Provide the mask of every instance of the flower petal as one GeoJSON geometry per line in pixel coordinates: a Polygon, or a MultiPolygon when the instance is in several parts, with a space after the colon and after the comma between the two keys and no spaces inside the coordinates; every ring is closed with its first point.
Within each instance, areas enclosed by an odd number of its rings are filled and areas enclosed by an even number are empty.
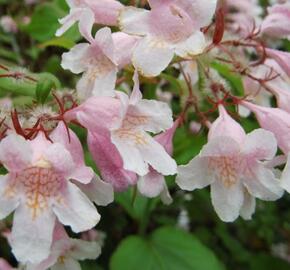
{"type": "Polygon", "coordinates": [[[247,135],[244,143],[243,150],[243,154],[248,155],[253,158],[260,160],[269,160],[273,159],[277,151],[277,142],[273,133],[269,131],[267,131],[263,129],[257,129],[252,132],[248,134],[247,135]]]}
{"type": "Polygon", "coordinates": [[[203,33],[199,31],[195,31],[190,37],[184,41],[177,44],[176,47],[175,51],[177,55],[183,58],[189,58],[203,53],[204,49],[205,49],[207,44],[206,43],[205,37],[203,33]]]}
{"type": "Polygon", "coordinates": [[[134,118],[137,125],[147,131],[155,133],[158,133],[165,130],[170,128],[173,124],[172,112],[168,104],[164,102],[153,100],[149,100],[143,99],[138,102],[135,106],[129,106],[127,114],[134,118]],[[142,119],[142,122],[137,122],[138,118],[142,119]]]}
{"type": "Polygon", "coordinates": [[[224,186],[221,181],[216,180],[211,186],[211,197],[213,206],[219,217],[222,221],[227,222],[232,222],[238,218],[241,209],[243,205],[244,199],[244,194],[242,185],[239,182],[229,187],[224,186]]]}
{"type": "Polygon", "coordinates": [[[114,145],[115,145],[119,152],[121,156],[123,161],[123,165],[124,169],[130,171],[135,172],[140,175],[145,175],[148,173],[149,169],[148,165],[144,160],[139,150],[127,140],[119,137],[118,134],[117,134],[113,132],[111,138],[114,145]]]}
{"type": "Polygon", "coordinates": [[[283,190],[280,186],[279,182],[276,178],[273,172],[262,164],[256,162],[250,164],[244,172],[243,179],[244,184],[247,188],[249,193],[253,196],[260,199],[268,201],[274,201],[280,198],[283,194],[283,190]]]}
{"type": "Polygon", "coordinates": [[[89,53],[90,44],[86,43],[79,43],[69,50],[71,51],[62,54],[62,60],[61,65],[63,69],[69,70],[73,73],[78,74],[86,70],[86,69],[88,65],[87,61],[85,61],[85,59],[89,53]]]}
{"type": "Polygon", "coordinates": [[[95,176],[91,182],[92,183],[90,183],[86,185],[79,185],[80,189],[87,195],[90,200],[94,202],[98,205],[105,206],[113,202],[114,198],[114,191],[112,185],[101,180],[99,176],[95,175],[95,176]]]}
{"type": "Polygon", "coordinates": [[[140,193],[145,196],[151,198],[157,197],[162,192],[164,188],[165,182],[164,176],[154,170],[151,169],[149,173],[147,175],[143,176],[140,177],[137,183],[137,186],[140,193]]]}
{"type": "Polygon", "coordinates": [[[168,154],[164,148],[149,135],[145,133],[144,134],[144,142],[146,143],[140,143],[136,145],[139,150],[144,161],[149,163],[156,171],[164,175],[172,175],[176,174],[177,170],[177,166],[175,160],[168,154]]]}
{"type": "Polygon", "coordinates": [[[151,77],[158,76],[170,63],[174,55],[174,49],[169,46],[166,42],[156,39],[152,37],[145,37],[138,42],[133,52],[133,56],[132,61],[134,66],[143,76],[147,77],[151,77]]]}
{"type": "Polygon", "coordinates": [[[0,162],[10,171],[16,171],[14,172],[20,171],[26,167],[28,166],[32,159],[32,150],[29,142],[27,141],[21,136],[14,134],[10,134],[0,142],[0,162]]]}
{"type": "Polygon", "coordinates": [[[94,160],[97,166],[101,173],[102,179],[107,182],[113,185],[114,189],[118,191],[124,190],[130,185],[134,185],[137,181],[137,177],[135,173],[128,171],[123,168],[123,162],[119,152],[116,147],[111,141],[109,132],[106,132],[106,134],[96,133],[92,133],[88,132],[88,146],[94,160]]]}
{"type": "Polygon", "coordinates": [[[77,260],[82,260],[89,259],[93,260],[97,258],[101,253],[101,249],[100,245],[96,242],[91,242],[78,239],[71,239],[72,244],[74,248],[70,253],[69,255],[73,258],[77,260]]]}
{"type": "Polygon", "coordinates": [[[52,267],[51,266],[51,270],[82,270],[80,265],[79,262],[71,258],[68,258],[66,257],[63,262],[59,262],[52,267]]]}
{"type": "Polygon", "coordinates": [[[148,21],[150,11],[144,9],[132,7],[128,7],[123,9],[120,13],[119,18],[119,27],[122,32],[133,35],[145,35],[150,32],[149,28],[148,21]]]}
{"type": "Polygon", "coordinates": [[[52,143],[46,150],[43,154],[43,158],[48,161],[50,162],[55,170],[61,173],[69,176],[75,167],[75,164],[70,153],[62,144],[58,143],[52,143]]]}
{"type": "Polygon", "coordinates": [[[49,256],[52,242],[54,225],[55,225],[55,217],[53,213],[50,209],[46,209],[39,214],[35,217],[32,217],[31,214],[32,209],[27,208],[25,204],[23,204],[16,209],[14,216],[11,239],[12,247],[12,251],[19,262],[25,263],[29,262],[34,264],[39,263],[45,259],[49,256]]]}
{"type": "Polygon", "coordinates": [[[0,179],[0,219],[4,219],[5,218],[16,209],[19,205],[20,201],[19,200],[21,199],[14,197],[16,196],[10,196],[7,192],[7,190],[9,182],[9,177],[11,176],[7,175],[3,176],[1,174],[0,179]]]}
{"type": "Polygon", "coordinates": [[[92,42],[93,44],[94,40],[92,36],[92,30],[95,20],[94,12],[92,10],[88,8],[84,8],[80,17],[79,24],[79,30],[82,36],[87,39],[91,44],[92,42]]]}
{"type": "Polygon", "coordinates": [[[68,183],[66,193],[60,202],[55,202],[54,207],[53,205],[53,210],[56,215],[61,223],[65,225],[70,226],[75,233],[78,233],[84,231],[89,230],[95,226],[100,220],[100,216],[94,206],[78,187],[72,183],[68,183]]]}
{"type": "Polygon", "coordinates": [[[209,171],[208,163],[206,159],[201,157],[196,157],[190,161],[187,165],[183,165],[178,167],[178,173],[176,178],[176,182],[179,187],[184,190],[192,191],[196,189],[200,189],[205,187],[213,183],[214,181],[214,177],[210,170],[209,171]]]}
{"type": "Polygon", "coordinates": [[[247,220],[251,220],[252,219],[252,215],[254,214],[256,206],[256,201],[255,197],[251,196],[247,190],[245,190],[244,193],[244,200],[243,205],[240,211],[240,215],[243,219],[247,220]]]}

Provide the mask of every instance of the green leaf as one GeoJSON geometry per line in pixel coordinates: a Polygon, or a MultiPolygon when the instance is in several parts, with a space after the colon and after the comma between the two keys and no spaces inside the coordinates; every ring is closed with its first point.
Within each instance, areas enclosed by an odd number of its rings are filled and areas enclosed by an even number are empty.
{"type": "Polygon", "coordinates": [[[44,104],[50,93],[53,87],[54,89],[55,87],[55,83],[52,81],[47,79],[43,79],[45,80],[42,80],[37,83],[36,90],[35,95],[36,93],[36,98],[39,103],[44,104]]]}
{"type": "Polygon", "coordinates": [[[175,228],[168,227],[164,227],[153,232],[151,236],[147,239],[136,236],[131,236],[121,242],[121,243],[112,257],[110,267],[111,270],[130,270],[132,269],[145,270],[221,270],[225,268],[218,260],[214,254],[195,237],[188,233],[175,228]]]}
{"type": "Polygon", "coordinates": [[[54,38],[40,44],[39,47],[41,48],[45,48],[50,46],[54,46],[61,47],[67,49],[68,49],[72,48],[75,44],[75,42],[67,38],[63,37],[56,37],[58,38],[54,38]]]}
{"type": "Polygon", "coordinates": [[[252,257],[250,263],[250,270],[261,270],[259,269],[268,270],[278,269],[281,270],[289,270],[290,268],[290,264],[278,258],[270,256],[269,254],[259,254],[252,257]]]}

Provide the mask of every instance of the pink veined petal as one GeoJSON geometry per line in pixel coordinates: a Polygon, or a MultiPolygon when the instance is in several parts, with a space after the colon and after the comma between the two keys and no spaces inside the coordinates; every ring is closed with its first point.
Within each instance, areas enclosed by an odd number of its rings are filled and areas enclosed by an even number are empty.
{"type": "Polygon", "coordinates": [[[88,65],[87,61],[85,61],[86,58],[89,52],[90,46],[88,43],[81,43],[76,45],[68,52],[63,54],[62,56],[62,60],[61,65],[63,69],[69,70],[73,73],[78,74],[86,70],[88,65]]]}
{"type": "Polygon", "coordinates": [[[164,131],[172,126],[173,124],[172,112],[168,104],[164,102],[153,100],[149,100],[143,99],[134,106],[129,106],[127,113],[127,117],[132,118],[136,127],[141,128],[147,131],[154,133],[158,133],[164,131]]]}
{"type": "Polygon", "coordinates": [[[0,161],[9,171],[13,171],[15,172],[20,171],[29,165],[32,159],[32,149],[29,142],[25,140],[22,136],[14,134],[10,134],[0,142],[0,161]]]}
{"type": "Polygon", "coordinates": [[[55,226],[55,217],[51,210],[48,208],[41,212],[35,217],[32,217],[32,213],[33,209],[29,208],[23,203],[15,212],[14,216],[11,239],[12,251],[15,256],[17,260],[23,263],[30,263],[35,264],[39,263],[45,259],[49,256],[52,243],[54,224],[55,226]]]}
{"type": "Polygon", "coordinates": [[[95,173],[94,173],[93,169],[84,165],[78,167],[74,169],[73,169],[69,175],[69,179],[75,180],[80,183],[85,184],[89,184],[92,180],[94,176],[95,173]]]}
{"type": "Polygon", "coordinates": [[[239,154],[240,150],[240,146],[235,140],[230,137],[226,137],[219,136],[221,137],[216,137],[210,140],[202,149],[200,155],[202,157],[218,157],[231,156],[235,156],[239,154]]]}
{"type": "Polygon", "coordinates": [[[15,196],[9,196],[11,195],[7,194],[7,190],[9,182],[9,178],[12,176],[6,175],[4,176],[0,175],[0,192],[1,190],[0,197],[0,219],[4,219],[18,207],[20,203],[20,198],[15,196]]]}
{"type": "Polygon", "coordinates": [[[158,76],[170,63],[174,55],[174,49],[170,45],[163,41],[149,36],[147,36],[140,40],[137,44],[134,50],[133,55],[132,61],[134,66],[143,76],[147,77],[151,77],[158,76]]]}
{"type": "Polygon", "coordinates": [[[113,187],[112,185],[101,180],[99,176],[95,175],[93,179],[89,184],[85,185],[81,184],[82,185],[78,185],[83,192],[87,195],[90,200],[101,206],[105,206],[113,202],[114,200],[114,192],[113,187]]]}
{"type": "Polygon", "coordinates": [[[177,44],[176,45],[175,53],[179,56],[183,58],[190,58],[197,55],[202,54],[207,45],[206,42],[205,37],[203,33],[199,31],[195,31],[188,39],[177,44]]]}
{"type": "Polygon", "coordinates": [[[250,158],[261,160],[269,160],[273,159],[277,151],[277,142],[273,133],[265,130],[263,129],[257,129],[252,132],[248,134],[247,134],[242,150],[243,154],[247,155],[250,158]]]}
{"type": "Polygon", "coordinates": [[[88,143],[89,149],[95,162],[101,173],[103,179],[107,182],[113,185],[114,189],[118,191],[125,190],[129,185],[133,185],[137,182],[137,178],[136,174],[127,170],[123,168],[123,162],[119,152],[116,147],[111,141],[109,133],[102,134],[98,133],[93,133],[88,132],[88,143]]]}
{"type": "Polygon", "coordinates": [[[52,143],[46,150],[43,154],[43,158],[46,160],[50,162],[50,163],[53,167],[53,169],[65,175],[70,175],[72,170],[74,169],[76,164],[74,162],[72,157],[70,153],[62,144],[58,143],[52,143]]]}
{"type": "Polygon", "coordinates": [[[232,222],[238,218],[244,201],[244,193],[243,188],[239,181],[233,185],[229,187],[224,186],[222,182],[218,180],[211,184],[211,197],[212,203],[216,212],[221,220],[225,222],[232,222]]]}
{"type": "Polygon", "coordinates": [[[61,223],[67,226],[70,226],[75,233],[86,231],[91,229],[100,221],[100,216],[93,204],[76,185],[68,182],[67,185],[67,189],[61,201],[55,201],[53,206],[53,210],[56,215],[61,223]]]}
{"type": "Polygon", "coordinates": [[[150,11],[143,9],[131,7],[125,7],[120,13],[118,21],[119,23],[119,27],[121,31],[127,33],[127,34],[144,36],[150,32],[149,25],[148,26],[149,15],[150,11]]]}
{"type": "Polygon", "coordinates": [[[247,220],[251,220],[252,219],[252,215],[255,213],[256,203],[256,198],[249,194],[250,193],[246,190],[244,190],[244,200],[243,205],[240,211],[240,215],[243,219],[247,220]]]}
{"type": "Polygon", "coordinates": [[[144,160],[146,162],[152,166],[156,171],[164,175],[172,175],[176,174],[177,170],[177,166],[175,160],[168,154],[164,148],[149,135],[145,133],[144,134],[144,143],[135,144],[137,145],[135,146],[139,149],[141,156],[144,160]]]}
{"type": "Polygon", "coordinates": [[[184,190],[192,191],[196,189],[200,189],[205,187],[211,184],[215,181],[214,174],[209,170],[207,159],[198,156],[193,159],[186,165],[179,166],[178,169],[178,173],[176,178],[176,182],[179,187],[184,190]]]}
{"type": "Polygon", "coordinates": [[[69,252],[69,256],[79,261],[85,260],[88,259],[93,260],[99,257],[101,253],[101,246],[96,242],[91,242],[78,239],[71,239],[72,246],[74,247],[72,251],[69,252]]]}
{"type": "Polygon", "coordinates": [[[151,169],[147,175],[143,176],[140,177],[137,183],[137,186],[140,193],[145,196],[151,198],[157,197],[162,192],[164,188],[165,182],[164,176],[152,169],[151,169]]]}
{"type": "Polygon", "coordinates": [[[243,183],[247,188],[248,192],[253,196],[260,199],[268,201],[274,201],[280,198],[283,194],[283,190],[280,186],[279,182],[276,178],[273,172],[262,164],[257,162],[251,161],[251,164],[248,164],[244,171],[244,173],[242,177],[243,183]]]}

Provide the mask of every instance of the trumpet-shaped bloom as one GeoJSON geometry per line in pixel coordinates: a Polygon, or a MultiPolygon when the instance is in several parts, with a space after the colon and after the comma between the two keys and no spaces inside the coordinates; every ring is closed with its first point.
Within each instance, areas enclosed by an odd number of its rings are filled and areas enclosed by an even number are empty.
{"type": "Polygon", "coordinates": [[[111,137],[112,141],[118,150],[123,160],[124,169],[134,172],[141,176],[146,175],[149,171],[149,165],[163,175],[171,175],[176,173],[176,163],[167,153],[162,145],[152,138],[147,132],[158,133],[167,129],[173,125],[172,112],[167,104],[159,101],[142,99],[142,95],[139,88],[139,81],[137,73],[135,71],[134,80],[134,88],[130,98],[122,93],[119,93],[119,97],[122,103],[120,120],[116,126],[111,131],[111,137]]]}
{"type": "Polygon", "coordinates": [[[170,63],[175,53],[179,56],[184,58],[188,58],[202,53],[206,45],[204,34],[200,30],[200,28],[208,25],[212,19],[216,6],[216,0],[209,0],[204,2],[193,0],[153,0],[148,2],[151,7],[150,11],[144,9],[140,9],[132,7],[128,7],[121,10],[119,18],[119,25],[121,30],[126,33],[143,37],[138,43],[133,52],[133,56],[132,60],[135,67],[142,75],[150,77],[159,75],[170,63]]]}
{"type": "Polygon", "coordinates": [[[82,77],[79,81],[76,88],[77,88],[79,98],[83,100],[91,96],[113,96],[117,77],[118,66],[121,68],[130,63],[132,50],[137,40],[137,38],[119,32],[112,34],[110,29],[107,27],[100,29],[93,38],[91,34],[91,30],[93,25],[93,15],[89,13],[86,17],[86,21],[80,25],[80,30],[83,36],[87,39],[89,43],[81,43],[76,45],[68,52],[63,54],[61,66],[65,69],[67,69],[76,74],[83,73],[82,77]]]}
{"type": "Polygon", "coordinates": [[[209,142],[203,148],[198,156],[191,160],[189,164],[184,166],[180,166],[178,170],[177,183],[183,190],[191,190],[203,188],[209,185],[211,186],[211,197],[214,208],[218,215],[223,221],[228,222],[234,221],[240,215],[246,219],[250,219],[255,209],[255,198],[266,200],[275,200],[281,197],[283,193],[272,171],[264,166],[262,161],[267,160],[271,160],[275,155],[277,148],[277,144],[273,134],[263,129],[258,129],[247,135],[245,133],[241,126],[228,115],[224,108],[220,106],[220,116],[211,126],[209,134],[209,142]]]}
{"type": "Polygon", "coordinates": [[[99,1],[91,0],[66,0],[70,8],[70,13],[65,17],[59,20],[61,26],[56,33],[57,36],[60,36],[70,28],[74,23],[79,22],[79,26],[87,23],[86,16],[91,13],[92,14],[93,22],[97,24],[110,25],[117,25],[117,18],[119,13],[123,6],[119,1],[111,0],[97,0],[99,1]]]}
{"type": "Polygon", "coordinates": [[[259,123],[262,128],[271,132],[274,134],[277,140],[279,148],[286,154],[288,154],[290,150],[290,138],[289,134],[290,130],[290,114],[287,112],[278,108],[267,108],[253,104],[249,102],[244,101],[240,104],[251,110],[254,113],[259,123]]]}
{"type": "Polygon", "coordinates": [[[117,73],[118,69],[114,54],[114,46],[111,31],[109,28],[101,28],[96,34],[94,39],[91,35],[91,31],[93,22],[93,17],[87,17],[88,22],[82,27],[80,27],[82,33],[90,43],[81,43],[76,45],[68,52],[63,54],[62,59],[62,67],[69,70],[75,74],[84,73],[77,85],[78,94],[80,99],[85,99],[91,96],[113,96],[114,94],[115,83],[117,78],[117,73]]]}
{"type": "Polygon", "coordinates": [[[50,256],[39,264],[31,264],[27,266],[27,270],[42,270],[46,269],[57,270],[80,270],[81,267],[78,261],[82,261],[87,259],[94,260],[100,256],[101,252],[101,248],[99,244],[95,241],[91,242],[86,241],[77,239],[69,238],[63,227],[59,224],[57,224],[54,231],[53,242],[52,248],[50,256]]]}
{"type": "Polygon", "coordinates": [[[10,134],[0,142],[0,161],[8,171],[7,175],[1,176],[0,187],[1,196],[0,203],[0,218],[3,219],[15,210],[11,238],[12,250],[17,259],[21,262],[37,263],[45,259],[49,256],[52,240],[53,230],[56,218],[63,224],[71,226],[73,232],[81,232],[92,228],[98,223],[100,216],[92,203],[76,185],[70,181],[72,179],[83,184],[88,184],[94,176],[93,171],[89,168],[82,165],[80,161],[75,158],[65,146],[58,142],[53,143],[47,140],[42,132],[37,137],[30,141],[18,135],[10,134]]]}

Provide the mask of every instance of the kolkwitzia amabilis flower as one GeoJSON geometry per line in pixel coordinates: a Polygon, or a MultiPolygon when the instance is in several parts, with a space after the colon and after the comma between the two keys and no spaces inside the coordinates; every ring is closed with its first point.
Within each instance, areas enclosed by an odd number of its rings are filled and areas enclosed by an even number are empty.
{"type": "Polygon", "coordinates": [[[155,134],[165,130],[169,128],[173,125],[172,112],[167,103],[159,102],[160,101],[142,99],[142,95],[139,88],[139,81],[137,72],[134,73],[134,89],[129,99],[127,95],[119,92],[119,97],[122,103],[122,109],[119,122],[115,127],[111,129],[111,137],[112,141],[117,148],[123,160],[124,165],[124,169],[134,172],[141,176],[146,175],[149,171],[149,165],[158,172],[164,175],[172,175],[176,173],[176,163],[165,150],[164,147],[150,136],[147,132],[155,134]]]}
{"type": "Polygon", "coordinates": [[[220,218],[226,222],[232,222],[240,215],[245,219],[250,219],[255,210],[255,198],[266,200],[276,200],[282,196],[283,192],[272,171],[265,166],[262,161],[267,160],[271,160],[275,155],[277,148],[277,144],[274,136],[271,132],[261,129],[256,130],[246,135],[241,126],[228,115],[224,108],[219,106],[220,116],[212,125],[209,132],[209,141],[203,148],[198,156],[191,160],[189,164],[178,168],[177,184],[184,190],[189,190],[200,189],[210,185],[211,187],[211,197],[214,208],[220,218]]]}
{"type": "Polygon", "coordinates": [[[7,261],[1,258],[0,259],[0,269],[3,270],[18,270],[14,268],[7,262],[7,261]]]}
{"type": "Polygon", "coordinates": [[[76,163],[70,152],[60,143],[53,143],[47,140],[43,133],[39,133],[37,137],[30,141],[16,134],[10,134],[0,142],[0,161],[8,171],[7,175],[1,176],[0,187],[1,196],[0,203],[0,218],[3,219],[15,210],[11,238],[11,244],[13,252],[18,261],[25,263],[38,263],[49,256],[51,246],[54,226],[57,218],[62,224],[70,226],[74,232],[79,232],[91,229],[98,223],[100,216],[94,206],[75,184],[69,180],[73,179],[83,184],[88,184],[94,176],[93,171],[86,167],[76,163]]]}
{"type": "Polygon", "coordinates": [[[179,56],[185,58],[191,57],[202,53],[206,45],[204,34],[200,30],[200,28],[206,26],[210,23],[215,11],[216,5],[216,0],[201,1],[197,0],[149,0],[151,10],[140,9],[133,7],[127,7],[120,11],[119,24],[121,30],[126,33],[143,37],[138,43],[133,52],[133,56],[132,61],[135,67],[142,75],[150,77],[159,75],[170,63],[175,53],[179,56]]]}
{"type": "MultiPolygon", "coordinates": [[[[269,57],[275,60],[280,66],[286,74],[290,77],[290,53],[277,50],[267,48],[265,51],[268,57],[269,57]]],[[[289,12],[290,14],[290,9],[289,12]]]]}
{"type": "Polygon", "coordinates": [[[278,108],[266,108],[246,101],[242,101],[241,104],[250,110],[254,113],[259,123],[262,128],[271,132],[274,134],[277,140],[279,148],[287,155],[290,151],[290,114],[287,112],[278,108]]]}
{"type": "Polygon", "coordinates": [[[91,96],[114,96],[114,91],[118,68],[115,59],[114,45],[110,28],[105,27],[99,30],[93,39],[91,33],[93,22],[92,14],[88,14],[84,23],[80,25],[80,30],[83,35],[90,43],[81,43],[76,45],[68,52],[63,54],[61,66],[65,69],[67,69],[76,74],[84,73],[78,83],[76,88],[80,99],[85,99],[91,96]]]}
{"type": "Polygon", "coordinates": [[[70,28],[74,23],[79,22],[79,24],[86,24],[86,18],[87,14],[91,13],[93,18],[93,22],[97,24],[110,25],[117,25],[117,21],[118,15],[123,6],[119,1],[113,0],[68,0],[66,1],[70,8],[70,13],[65,17],[59,20],[62,26],[55,35],[60,36],[70,28]]]}
{"type": "MultiPolygon", "coordinates": [[[[162,201],[166,204],[170,204],[172,201],[166,182],[165,177],[159,173],[150,166],[149,173],[144,176],[141,176],[138,180],[137,186],[140,193],[145,196],[150,198],[154,198],[160,195],[162,201]]],[[[160,134],[155,137],[154,139],[163,146],[169,155],[173,155],[173,144],[172,140],[176,130],[179,124],[179,120],[176,120],[174,124],[171,128],[160,134]]]]}
{"type": "Polygon", "coordinates": [[[61,224],[57,224],[55,228],[53,238],[53,242],[50,256],[45,260],[39,264],[35,265],[27,265],[27,270],[44,270],[48,269],[55,270],[80,270],[81,267],[78,261],[82,261],[88,259],[93,260],[99,257],[101,253],[101,246],[95,241],[90,242],[78,239],[69,238],[69,237],[61,224]]]}

